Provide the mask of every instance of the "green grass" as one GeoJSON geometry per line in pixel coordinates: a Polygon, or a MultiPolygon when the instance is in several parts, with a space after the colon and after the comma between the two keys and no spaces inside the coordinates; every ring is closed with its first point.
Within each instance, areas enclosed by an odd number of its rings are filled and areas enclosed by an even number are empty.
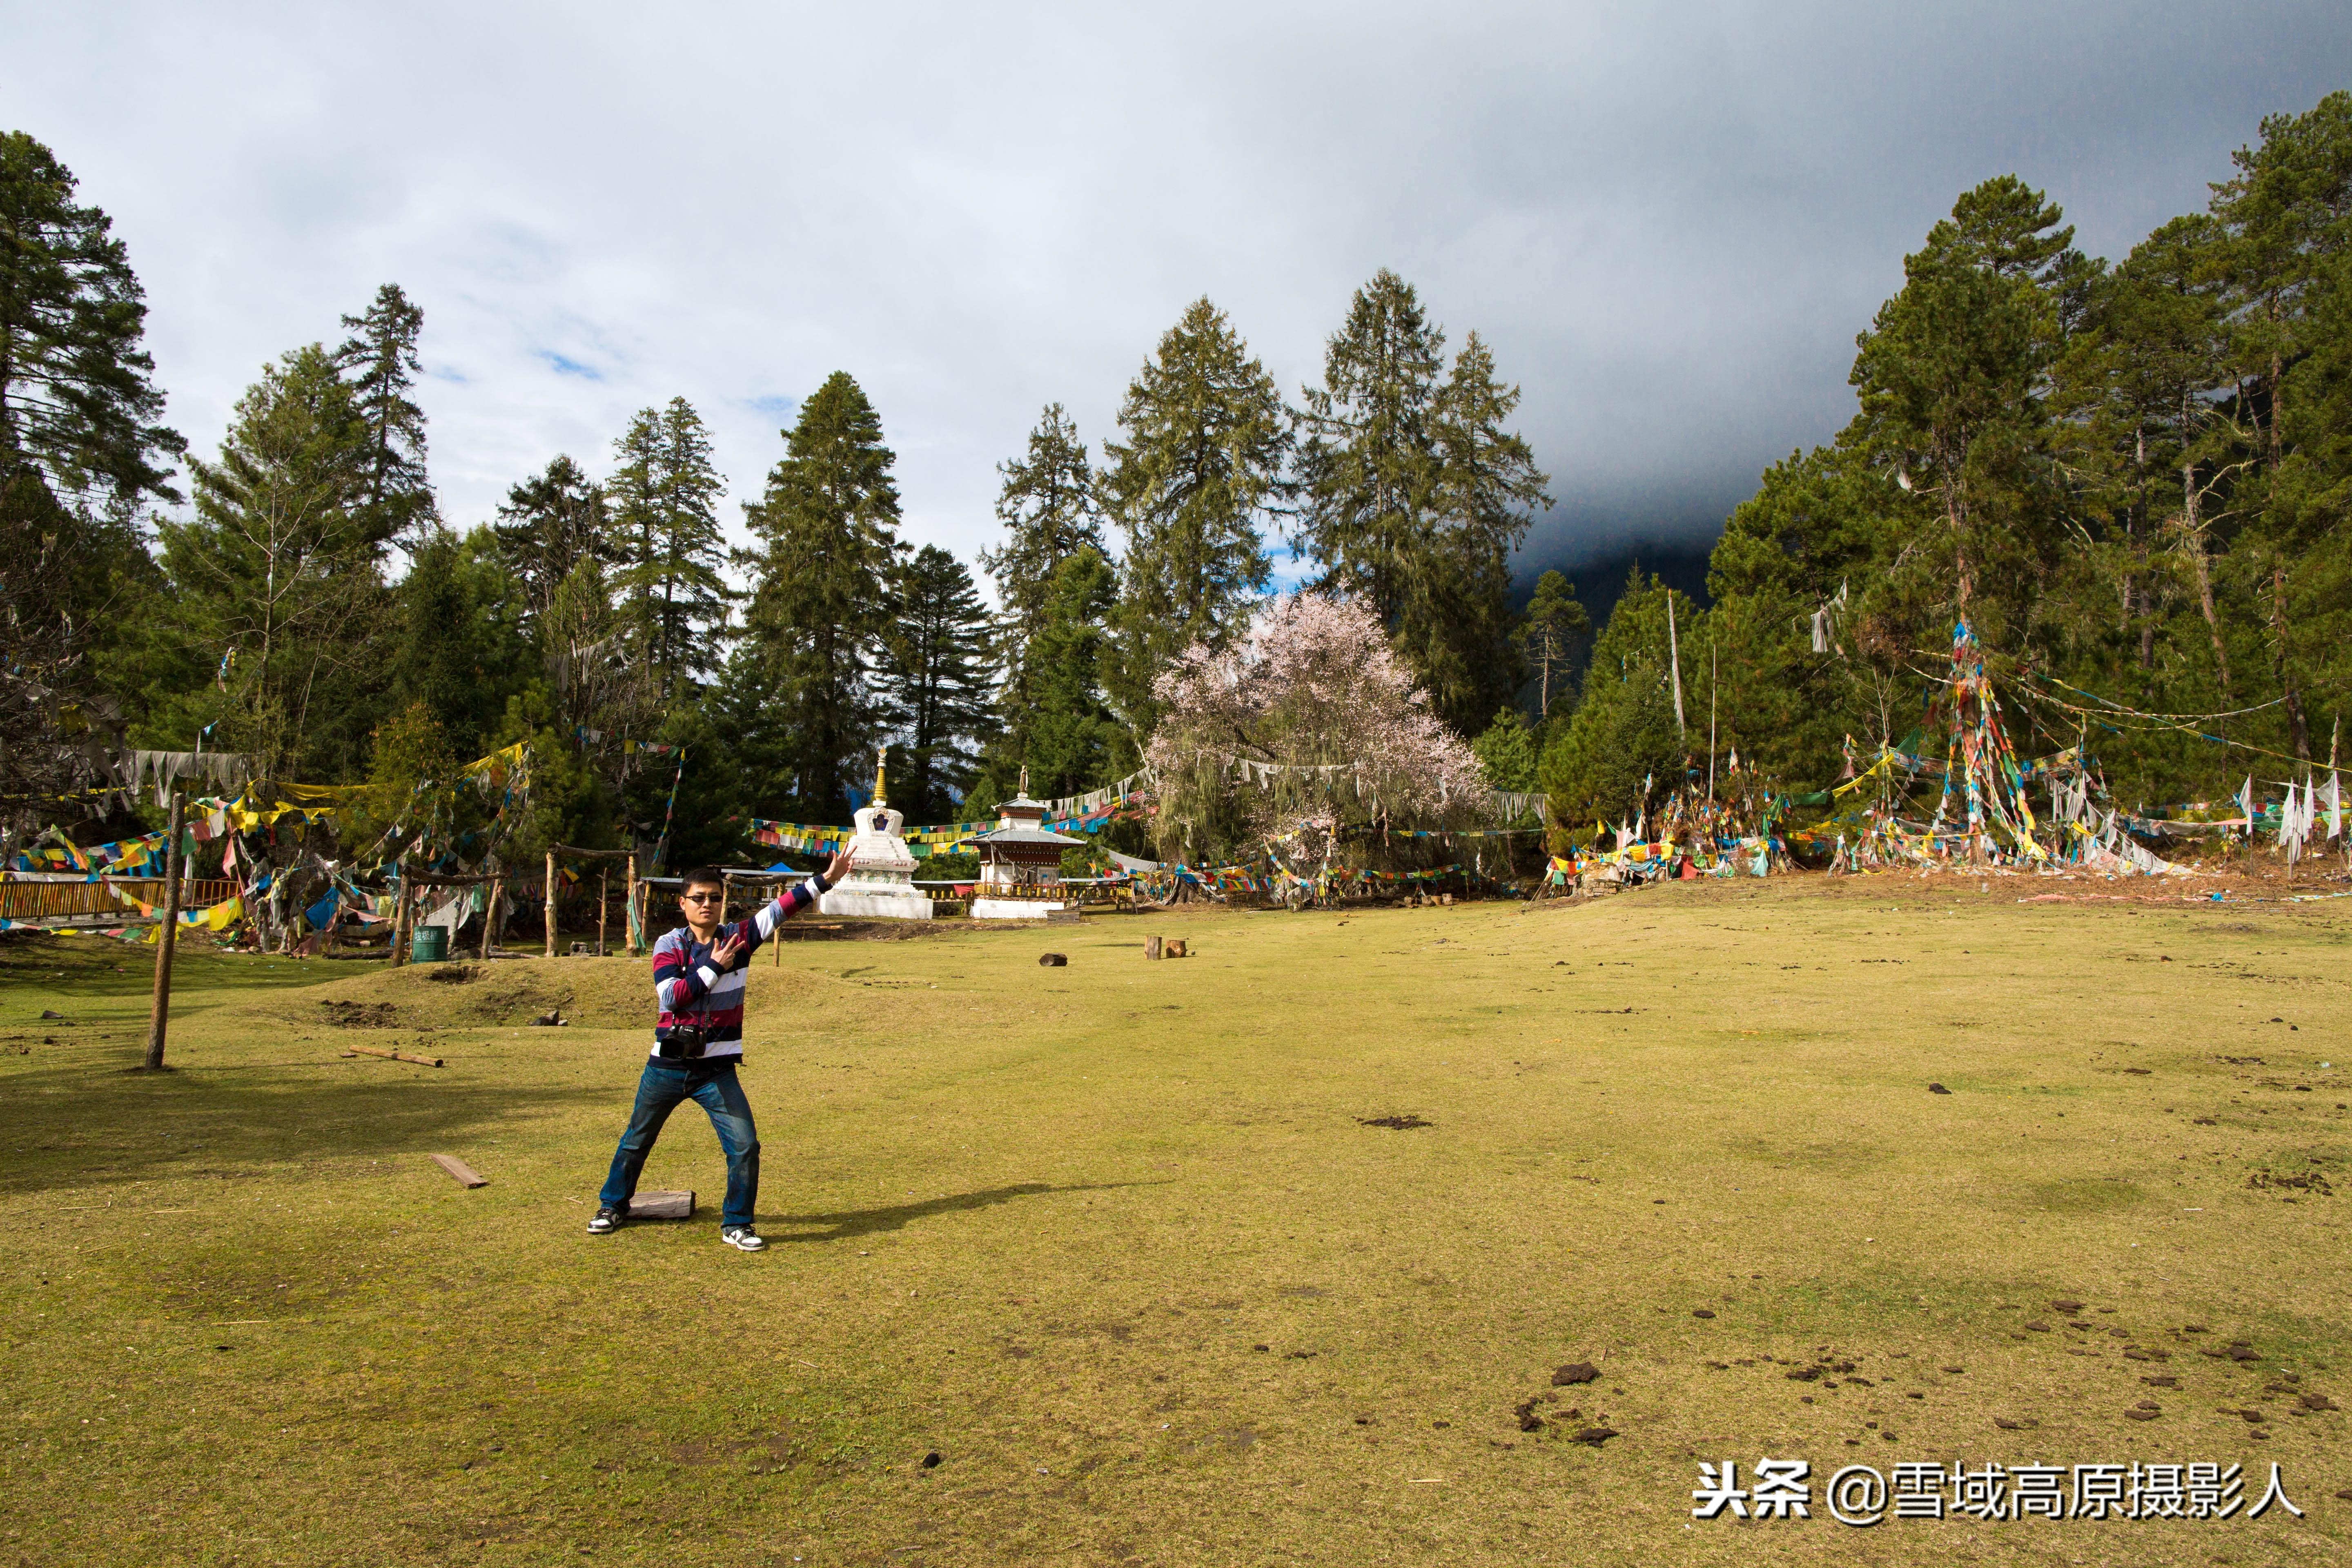
{"type": "Polygon", "coordinates": [[[645,1181],[701,1193],[695,1222],[582,1234],[644,1052],[645,970],[625,960],[499,963],[462,985],[362,965],[184,960],[168,1074],[137,1074],[149,951],[89,938],[0,946],[0,1417],[8,1486],[0,1563],[1553,1563],[2342,1562],[2352,1536],[2346,1413],[2289,1414],[2305,1390],[2352,1405],[2345,1225],[2352,934],[2342,906],[2018,905],[2034,883],[1867,879],[1667,888],[1585,905],[1154,916],[891,942],[796,942],[754,968],[749,1087],[765,1143],[761,1257],[718,1245],[722,1165],[698,1111],[674,1120],[645,1181]],[[2220,1523],[1969,1522],[1692,1521],[1697,1459],[1841,1463],[2239,1461],[2260,1485],[2275,1459],[2305,1518],[2220,1523]],[[446,1056],[441,1070],[340,1053],[352,1040],[446,1056]],[[367,1031],[331,1026],[326,999],[388,1008],[367,1031]],[[1151,931],[1188,937],[1196,957],[1144,963],[1151,931]],[[491,1179],[465,1192],[428,1162],[456,1153],[491,1179]],[[1584,1359],[1601,1381],[1553,1389],[1551,1369],[1584,1359]],[[2320,1172],[2336,1193],[2248,1184],[2320,1172]],[[1825,1357],[1854,1373],[1790,1379],[1825,1357]],[[554,1005],[573,1027],[521,1026],[554,1005]],[[2247,1340],[2247,1363],[2199,1352],[2247,1340]]]}

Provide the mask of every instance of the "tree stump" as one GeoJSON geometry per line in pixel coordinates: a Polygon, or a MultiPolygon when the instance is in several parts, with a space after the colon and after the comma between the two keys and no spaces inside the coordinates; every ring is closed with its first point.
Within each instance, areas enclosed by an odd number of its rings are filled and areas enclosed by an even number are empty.
{"type": "Polygon", "coordinates": [[[1144,955],[1147,960],[1160,960],[1163,956],[1163,941],[1161,937],[1155,935],[1145,938],[1144,955]]]}

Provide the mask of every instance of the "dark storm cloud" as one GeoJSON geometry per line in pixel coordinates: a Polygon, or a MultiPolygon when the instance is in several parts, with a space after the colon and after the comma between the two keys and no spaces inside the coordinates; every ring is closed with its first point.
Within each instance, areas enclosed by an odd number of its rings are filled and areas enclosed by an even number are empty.
{"type": "Polygon", "coordinates": [[[1529,561],[1580,556],[1621,540],[1709,533],[1765,464],[1843,423],[1853,336],[1900,279],[1901,257],[1969,184],[2013,170],[2065,205],[2086,248],[2116,256],[2164,217],[2196,207],[2264,113],[2304,109],[2346,76],[2352,30],[2342,5],[1794,6],[1156,9],[902,8],[859,14],[744,6],[15,6],[0,62],[6,120],[50,142],[115,218],[151,294],[152,344],[178,426],[203,449],[266,357],[320,337],[390,279],[425,305],[434,471],[453,521],[486,518],[509,483],[562,449],[599,467],[632,409],[683,394],[706,414],[736,496],[755,496],[797,401],[836,368],[867,386],[897,448],[911,535],[970,553],[991,537],[995,462],[1017,451],[1042,403],[1062,400],[1098,442],[1137,364],[1191,298],[1214,298],[1294,395],[1359,283],[1382,265],[1411,278],[1455,339],[1475,327],[1527,395],[1519,416],[1561,503],[1530,540],[1529,561]]]}

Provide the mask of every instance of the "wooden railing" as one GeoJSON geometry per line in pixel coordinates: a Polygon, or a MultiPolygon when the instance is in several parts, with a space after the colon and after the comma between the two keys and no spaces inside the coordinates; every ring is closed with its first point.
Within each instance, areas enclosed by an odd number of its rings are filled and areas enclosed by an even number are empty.
{"type": "MultiPolygon", "coordinates": [[[[14,921],[89,921],[100,917],[111,917],[130,922],[147,919],[127,899],[160,906],[166,889],[162,878],[104,878],[94,881],[0,881],[0,918],[14,921]]],[[[182,910],[203,909],[236,895],[238,887],[232,879],[201,879],[184,882],[182,892],[182,910]]]]}

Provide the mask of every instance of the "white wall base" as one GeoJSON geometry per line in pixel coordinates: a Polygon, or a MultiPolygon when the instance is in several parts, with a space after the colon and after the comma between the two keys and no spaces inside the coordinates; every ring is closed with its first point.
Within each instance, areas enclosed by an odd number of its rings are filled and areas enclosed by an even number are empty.
{"type": "Polygon", "coordinates": [[[976,920],[1045,920],[1049,913],[1067,907],[1062,901],[1028,899],[992,899],[975,896],[971,904],[970,918],[976,920]]]}
{"type": "Polygon", "coordinates": [[[933,919],[932,901],[921,893],[867,891],[836,889],[820,895],[818,909],[821,914],[833,917],[929,920],[933,919]]]}

